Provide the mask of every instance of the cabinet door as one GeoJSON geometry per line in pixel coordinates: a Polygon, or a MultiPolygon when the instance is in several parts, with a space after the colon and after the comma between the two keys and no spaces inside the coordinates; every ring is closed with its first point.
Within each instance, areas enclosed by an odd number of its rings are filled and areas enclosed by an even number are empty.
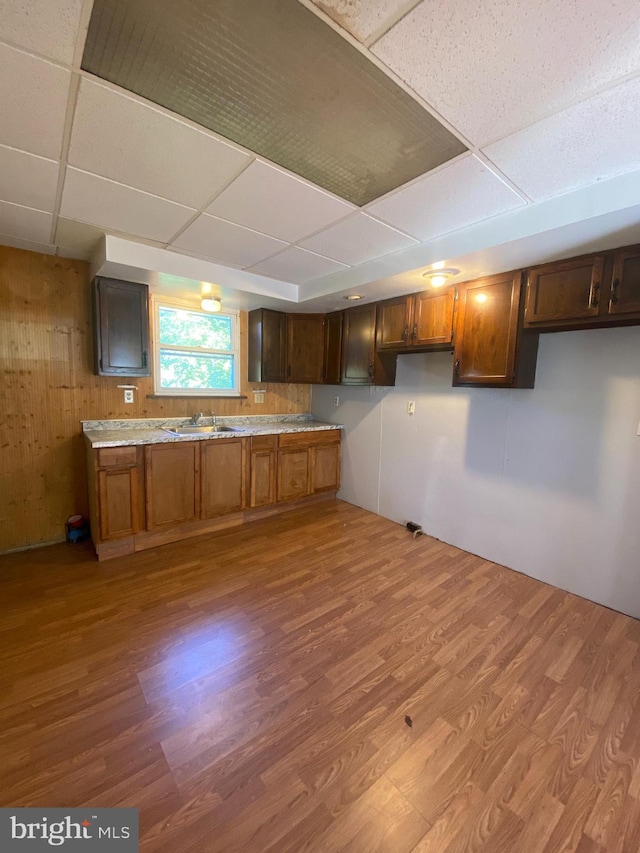
{"type": "Polygon", "coordinates": [[[340,489],[340,442],[324,446],[317,446],[310,448],[311,460],[311,493],[340,489]]]}
{"type": "Polygon", "coordinates": [[[451,343],[453,330],[454,289],[450,288],[444,291],[435,290],[416,294],[414,298],[414,307],[413,326],[411,330],[411,345],[421,347],[451,343]]]}
{"type": "Polygon", "coordinates": [[[145,473],[146,529],[150,530],[167,525],[194,520],[199,517],[199,464],[200,442],[177,442],[175,443],[149,445],[145,446],[145,473]]]}
{"type": "Polygon", "coordinates": [[[409,345],[413,323],[413,306],[414,302],[412,296],[403,296],[382,302],[377,304],[376,329],[376,349],[381,350],[389,349],[394,350],[404,349],[409,345]]]}
{"type": "Polygon", "coordinates": [[[266,309],[257,309],[250,312],[248,316],[248,380],[252,382],[284,382],[286,371],[286,314],[266,309]]]}
{"type": "Polygon", "coordinates": [[[604,259],[603,255],[590,255],[565,261],[548,264],[533,268],[529,271],[524,321],[525,326],[540,327],[544,324],[563,321],[580,320],[598,316],[601,292],[604,259]]]}
{"type": "Polygon", "coordinates": [[[374,365],[375,327],[376,306],[374,304],[350,309],[344,312],[342,379],[343,384],[358,385],[366,385],[373,384],[374,376],[374,365]]]}
{"type": "Polygon", "coordinates": [[[293,448],[280,449],[278,453],[277,496],[279,501],[287,501],[306,496],[310,493],[309,448],[293,448]]]}
{"type": "Polygon", "coordinates": [[[100,540],[108,540],[135,534],[140,528],[140,522],[138,510],[139,502],[139,485],[138,471],[134,468],[100,470],[97,472],[100,540]]]}
{"type": "Polygon", "coordinates": [[[250,450],[247,503],[251,507],[267,506],[276,502],[276,463],[278,439],[276,435],[261,435],[250,437],[250,450]]]}
{"type": "Polygon", "coordinates": [[[201,518],[206,519],[242,510],[245,506],[245,483],[246,479],[245,466],[247,439],[238,438],[212,439],[202,443],[200,466],[201,500],[201,518]]]}
{"type": "Polygon", "coordinates": [[[94,320],[96,367],[96,374],[101,375],[150,376],[148,287],[144,285],[97,277],[94,281],[94,320]]]}
{"type": "Polygon", "coordinates": [[[613,267],[611,291],[608,306],[608,314],[613,315],[640,314],[640,245],[615,253],[613,261],[613,267]]]}
{"type": "Polygon", "coordinates": [[[515,357],[518,326],[518,313],[520,289],[520,274],[509,273],[460,285],[456,321],[454,376],[453,385],[483,385],[495,387],[512,387],[515,380],[515,357]]]}
{"type": "Polygon", "coordinates": [[[323,380],[325,384],[340,384],[341,380],[341,368],[343,325],[343,312],[339,311],[326,315],[325,332],[324,365],[323,380]]]}
{"type": "Polygon", "coordinates": [[[324,314],[287,314],[287,382],[320,383],[322,378],[324,355],[324,314]]]}

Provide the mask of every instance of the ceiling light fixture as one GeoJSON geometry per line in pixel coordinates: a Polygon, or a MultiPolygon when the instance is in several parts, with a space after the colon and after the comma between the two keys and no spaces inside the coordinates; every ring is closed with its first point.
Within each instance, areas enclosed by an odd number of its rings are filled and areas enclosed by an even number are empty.
{"type": "Polygon", "coordinates": [[[453,268],[440,268],[442,269],[431,270],[422,274],[424,278],[426,278],[433,287],[441,287],[451,277],[459,274],[460,270],[453,268]]]}
{"type": "Polygon", "coordinates": [[[206,312],[211,313],[218,313],[221,309],[221,300],[210,296],[203,296],[201,299],[201,309],[206,312]]]}
{"type": "Polygon", "coordinates": [[[362,295],[356,294],[352,294],[344,297],[345,300],[350,301],[356,301],[362,299],[362,295]]]}

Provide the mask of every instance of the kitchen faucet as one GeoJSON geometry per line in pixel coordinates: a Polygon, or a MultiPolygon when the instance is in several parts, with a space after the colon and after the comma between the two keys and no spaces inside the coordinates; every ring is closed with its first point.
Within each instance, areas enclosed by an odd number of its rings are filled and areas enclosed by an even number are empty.
{"type": "Polygon", "coordinates": [[[214,426],[214,428],[217,424],[217,418],[216,414],[212,412],[211,414],[212,422],[212,426],[214,426]]]}
{"type": "Polygon", "coordinates": [[[201,412],[193,414],[190,420],[190,425],[195,426],[196,426],[201,418],[202,418],[203,414],[204,413],[201,412]]]}

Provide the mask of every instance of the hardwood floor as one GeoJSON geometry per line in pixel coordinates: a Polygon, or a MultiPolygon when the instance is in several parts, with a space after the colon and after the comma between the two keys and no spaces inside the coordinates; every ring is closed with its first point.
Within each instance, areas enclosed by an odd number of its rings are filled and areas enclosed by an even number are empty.
{"type": "Polygon", "coordinates": [[[60,546],[0,558],[2,669],[0,676],[0,806],[138,806],[143,851],[186,851],[451,853],[470,851],[542,853],[636,853],[640,848],[640,623],[427,537],[413,539],[404,528],[345,503],[333,500],[247,526],[98,564],[88,545],[60,546]]]}

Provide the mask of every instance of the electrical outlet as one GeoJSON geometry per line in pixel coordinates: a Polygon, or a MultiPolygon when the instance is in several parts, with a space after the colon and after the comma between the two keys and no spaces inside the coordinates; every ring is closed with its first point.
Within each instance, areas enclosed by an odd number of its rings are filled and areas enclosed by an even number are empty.
{"type": "Polygon", "coordinates": [[[415,414],[415,401],[408,401],[407,404],[407,414],[411,415],[415,414]]]}
{"type": "Polygon", "coordinates": [[[254,396],[254,402],[257,404],[264,404],[265,397],[264,393],[255,393],[254,396]]]}
{"type": "Polygon", "coordinates": [[[333,403],[336,408],[339,404],[339,395],[335,395],[333,398],[333,403]]]}
{"type": "Polygon", "coordinates": [[[124,389],[124,404],[134,404],[134,393],[133,389],[124,389]]]}

